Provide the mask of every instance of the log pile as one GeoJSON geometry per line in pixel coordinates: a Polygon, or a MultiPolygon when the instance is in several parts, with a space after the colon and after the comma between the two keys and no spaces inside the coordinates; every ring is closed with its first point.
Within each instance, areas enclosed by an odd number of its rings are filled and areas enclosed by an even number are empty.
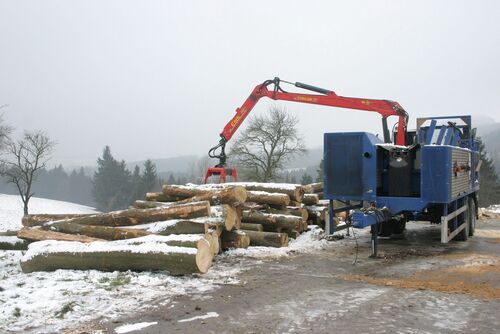
{"type": "Polygon", "coordinates": [[[129,209],[99,214],[29,215],[22,218],[23,228],[17,233],[17,237],[31,244],[21,263],[24,272],[63,269],[96,269],[105,271],[120,270],[167,270],[172,274],[205,273],[212,264],[214,256],[220,252],[235,248],[246,248],[250,246],[277,247],[287,247],[290,238],[295,238],[308,229],[308,224],[325,225],[327,208],[321,200],[322,184],[302,185],[242,182],[210,185],[165,185],[160,193],[147,193],[144,200],[136,200],[129,209]]]}

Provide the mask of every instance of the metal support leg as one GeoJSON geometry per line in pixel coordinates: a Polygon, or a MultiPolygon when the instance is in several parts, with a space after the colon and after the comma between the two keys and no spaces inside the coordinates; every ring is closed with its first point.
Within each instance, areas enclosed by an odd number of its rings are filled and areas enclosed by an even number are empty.
{"type": "Polygon", "coordinates": [[[371,230],[372,238],[371,236],[372,253],[370,257],[372,258],[376,258],[377,257],[378,235],[378,231],[380,223],[375,224],[371,225],[371,230]]]}

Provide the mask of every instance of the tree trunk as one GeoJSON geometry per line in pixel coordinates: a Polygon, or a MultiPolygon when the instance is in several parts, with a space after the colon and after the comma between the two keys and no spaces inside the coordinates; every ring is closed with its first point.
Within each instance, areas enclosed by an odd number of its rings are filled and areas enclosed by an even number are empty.
{"type": "Polygon", "coordinates": [[[173,185],[163,185],[163,193],[168,196],[183,198],[185,198],[184,200],[180,200],[179,203],[187,203],[207,200],[213,205],[226,204],[233,205],[237,205],[245,202],[247,198],[247,191],[242,187],[236,186],[224,188],[216,189],[203,188],[202,186],[198,187],[181,186],[173,185]]]}
{"type": "Polygon", "coordinates": [[[304,188],[300,185],[295,184],[277,183],[269,183],[247,182],[229,182],[231,183],[208,185],[204,185],[203,188],[206,189],[218,189],[228,187],[236,186],[240,186],[244,187],[248,191],[262,191],[272,193],[278,193],[287,194],[291,200],[295,201],[300,202],[304,193],[304,188]]]}
{"type": "Polygon", "coordinates": [[[217,218],[224,219],[224,228],[229,231],[233,230],[234,228],[239,229],[241,225],[241,220],[235,208],[228,205],[221,205],[217,206],[211,206],[211,216],[217,218]]]}
{"type": "Polygon", "coordinates": [[[19,238],[31,241],[53,240],[64,241],[76,241],[80,242],[85,243],[96,241],[104,241],[104,239],[93,238],[83,235],[76,235],[51,231],[43,230],[39,228],[22,228],[17,235],[19,238]]]}
{"type": "Polygon", "coordinates": [[[52,221],[63,220],[71,218],[81,217],[85,217],[94,215],[96,214],[29,214],[22,217],[22,225],[26,227],[30,227],[41,226],[46,223],[52,221]]]}
{"type": "Polygon", "coordinates": [[[323,186],[324,188],[323,182],[319,182],[317,183],[313,183],[306,186],[309,186],[311,189],[313,194],[314,193],[319,193],[323,192],[323,186]]]}
{"type": "Polygon", "coordinates": [[[148,192],[145,197],[147,202],[148,201],[167,202],[174,202],[180,199],[178,198],[177,198],[165,195],[161,192],[148,192]]]}
{"type": "Polygon", "coordinates": [[[233,248],[247,248],[250,244],[250,239],[245,233],[240,230],[236,230],[232,231],[224,231],[221,235],[221,246],[222,250],[227,250],[233,248]]]}
{"type": "Polygon", "coordinates": [[[166,202],[150,201],[136,200],[132,205],[132,207],[139,209],[145,209],[161,207],[165,207],[169,206],[170,202],[166,202]]]}
{"type": "Polygon", "coordinates": [[[251,231],[263,232],[264,231],[263,226],[262,224],[248,223],[243,223],[242,222],[241,227],[242,230],[251,231]]]}
{"type": "Polygon", "coordinates": [[[280,193],[272,193],[261,191],[247,191],[248,196],[247,197],[247,201],[256,203],[273,205],[278,206],[285,206],[289,205],[290,201],[290,197],[288,195],[280,193]]]}
{"type": "Polygon", "coordinates": [[[250,240],[250,245],[254,246],[277,247],[284,247],[288,246],[289,239],[287,234],[283,233],[265,232],[252,231],[246,230],[242,230],[249,236],[250,240]]]}
{"type": "Polygon", "coordinates": [[[263,225],[264,231],[275,232],[282,229],[289,230],[293,230],[301,227],[302,219],[303,218],[291,215],[269,214],[258,212],[248,211],[244,211],[242,221],[245,223],[255,223],[263,225]]]}
{"type": "Polygon", "coordinates": [[[42,226],[43,229],[63,233],[84,235],[90,237],[107,240],[121,240],[142,237],[152,233],[138,229],[123,228],[103,226],[83,225],[75,223],[63,221],[59,221],[57,222],[52,222],[42,226]]]}
{"type": "Polygon", "coordinates": [[[208,242],[204,239],[198,240],[197,249],[171,246],[159,239],[150,239],[146,236],[143,240],[135,239],[109,242],[105,243],[97,242],[86,244],[60,241],[48,244],[43,241],[34,247],[30,247],[21,261],[21,267],[24,273],[39,271],[53,271],[59,269],[121,271],[131,270],[136,271],[165,270],[174,275],[180,275],[194,273],[206,273],[212,263],[213,253],[208,242]]]}
{"type": "Polygon", "coordinates": [[[185,219],[208,216],[210,215],[210,204],[206,201],[179,205],[173,204],[167,207],[163,207],[147,209],[129,209],[100,214],[80,217],[75,217],[63,221],[82,225],[109,226],[129,226],[174,219],[185,219]]]}
{"type": "Polygon", "coordinates": [[[302,200],[302,203],[309,206],[316,205],[319,203],[319,198],[317,194],[304,194],[304,196],[302,200]]]}

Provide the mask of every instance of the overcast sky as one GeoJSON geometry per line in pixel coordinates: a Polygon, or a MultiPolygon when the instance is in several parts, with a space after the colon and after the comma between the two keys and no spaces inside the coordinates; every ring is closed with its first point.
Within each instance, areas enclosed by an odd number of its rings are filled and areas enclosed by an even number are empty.
{"type": "MultiPolygon", "coordinates": [[[[411,115],[410,127],[414,127],[416,117],[452,114],[490,115],[495,121],[500,121],[500,1],[147,1],[0,1],[0,105],[9,104],[1,110],[6,121],[18,129],[43,129],[58,142],[52,163],[93,165],[105,145],[109,145],[115,157],[129,161],[191,154],[202,155],[219,140],[218,134],[256,84],[276,76],[286,80],[303,82],[333,90],[339,95],[397,100],[411,115]]],[[[262,100],[254,109],[255,114],[265,113],[274,102],[299,116],[301,130],[309,147],[322,146],[323,132],[360,131],[380,132],[380,115],[359,111],[262,100]]]]}

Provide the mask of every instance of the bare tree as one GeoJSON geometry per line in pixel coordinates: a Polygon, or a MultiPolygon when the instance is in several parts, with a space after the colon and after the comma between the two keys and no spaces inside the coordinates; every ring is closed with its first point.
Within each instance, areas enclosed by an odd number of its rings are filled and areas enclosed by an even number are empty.
{"type": "Polygon", "coordinates": [[[277,107],[271,107],[267,116],[257,116],[250,119],[248,127],[238,136],[234,142],[230,152],[236,164],[243,168],[244,176],[249,179],[262,182],[266,182],[277,179],[278,174],[292,157],[302,154],[306,152],[305,146],[296,126],[298,122],[297,118],[287,113],[286,109],[281,109],[277,107]]]}
{"type": "Polygon", "coordinates": [[[6,152],[6,158],[1,160],[1,165],[0,174],[5,177],[8,183],[13,183],[17,188],[21,197],[24,207],[24,215],[28,214],[28,207],[29,201],[34,194],[32,191],[32,184],[36,179],[40,170],[46,167],[46,164],[49,159],[55,144],[43,131],[36,131],[32,132],[25,132],[22,138],[16,141],[11,140],[7,141],[5,150],[6,152]]]}

